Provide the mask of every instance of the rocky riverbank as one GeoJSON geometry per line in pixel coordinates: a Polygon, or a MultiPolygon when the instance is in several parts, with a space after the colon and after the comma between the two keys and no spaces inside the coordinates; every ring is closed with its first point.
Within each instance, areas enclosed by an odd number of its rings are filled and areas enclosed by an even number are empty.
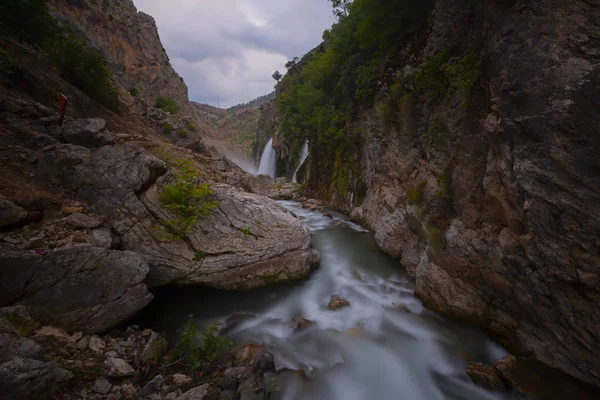
{"type": "Polygon", "coordinates": [[[241,346],[219,357],[201,372],[168,357],[173,351],[173,346],[157,333],[148,329],[142,330],[136,326],[113,330],[106,335],[89,335],[81,331],[68,333],[60,328],[40,325],[31,318],[23,306],[0,308],[0,391],[4,400],[35,400],[43,398],[107,400],[136,399],[169,400],[218,400],[278,398],[288,379],[301,379],[301,375],[288,370],[276,371],[273,357],[262,346],[254,345],[241,346]]]}

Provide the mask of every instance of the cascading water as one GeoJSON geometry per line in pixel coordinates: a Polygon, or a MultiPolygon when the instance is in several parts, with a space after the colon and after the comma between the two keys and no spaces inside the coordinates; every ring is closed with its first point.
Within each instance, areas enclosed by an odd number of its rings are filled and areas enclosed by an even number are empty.
{"type": "Polygon", "coordinates": [[[309,144],[308,140],[307,140],[304,145],[300,156],[298,165],[295,171],[294,172],[292,181],[293,183],[297,183],[297,174],[299,170],[307,159],[309,152],[309,144]]]}
{"type": "Polygon", "coordinates": [[[271,176],[272,178],[276,178],[276,153],[272,146],[273,139],[271,138],[267,143],[261,157],[258,171],[258,175],[263,174],[271,176]]]}

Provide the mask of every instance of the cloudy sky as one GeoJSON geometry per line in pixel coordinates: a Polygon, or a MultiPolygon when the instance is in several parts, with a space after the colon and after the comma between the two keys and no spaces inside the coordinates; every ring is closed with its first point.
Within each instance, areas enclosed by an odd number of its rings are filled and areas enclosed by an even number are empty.
{"type": "Polygon", "coordinates": [[[320,43],[322,32],[333,24],[329,0],[134,0],[138,9],[152,15],[156,20],[161,39],[174,67],[187,83],[191,100],[213,105],[220,96],[220,104],[223,108],[251,100],[272,91],[274,82],[270,75],[277,69],[285,73],[284,64],[295,56],[300,57],[320,43]]]}

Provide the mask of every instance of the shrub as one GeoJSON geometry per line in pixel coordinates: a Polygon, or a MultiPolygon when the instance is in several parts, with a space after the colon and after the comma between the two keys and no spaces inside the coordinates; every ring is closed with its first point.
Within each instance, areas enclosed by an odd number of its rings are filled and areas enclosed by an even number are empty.
{"type": "Polygon", "coordinates": [[[135,87],[131,87],[129,90],[129,92],[132,96],[136,97],[139,93],[139,89],[135,87]]]}
{"type": "Polygon", "coordinates": [[[199,334],[198,329],[194,321],[193,315],[189,315],[185,325],[179,332],[179,340],[177,344],[177,354],[179,358],[188,362],[193,369],[200,369],[204,370],[209,366],[212,361],[232,348],[236,343],[229,340],[218,336],[218,327],[214,324],[208,326],[201,336],[201,345],[197,345],[197,339],[199,334]]]}
{"type": "Polygon", "coordinates": [[[449,54],[445,52],[442,52],[428,58],[423,66],[416,76],[416,85],[419,90],[425,93],[425,96],[429,99],[434,99],[438,98],[445,93],[449,84],[449,80],[444,70],[445,65],[449,59],[449,54]]]}
{"type": "Polygon", "coordinates": [[[190,121],[186,121],[185,124],[187,129],[191,131],[195,131],[196,130],[196,126],[190,121]]]}
{"type": "Polygon", "coordinates": [[[459,60],[458,62],[449,64],[446,69],[446,73],[453,85],[460,89],[464,98],[464,104],[466,107],[469,103],[469,99],[471,91],[480,76],[480,72],[477,67],[479,59],[476,53],[469,53],[459,60]]]}
{"type": "Polygon", "coordinates": [[[173,99],[169,97],[159,96],[158,98],[157,96],[155,103],[155,107],[162,109],[164,111],[168,112],[172,114],[177,114],[179,111],[179,105],[173,99]]]}
{"type": "Polygon", "coordinates": [[[379,116],[382,121],[386,126],[391,123],[394,112],[394,108],[389,100],[385,99],[376,104],[376,110],[379,116]]]}
{"type": "Polygon", "coordinates": [[[247,226],[241,229],[241,230],[244,235],[245,239],[246,238],[253,234],[252,233],[249,227],[247,226]]]}
{"type": "Polygon", "coordinates": [[[49,14],[46,5],[46,0],[2,0],[0,3],[0,33],[9,33],[14,35],[27,42],[44,46],[52,42],[57,34],[58,28],[57,22],[49,14]]]}
{"type": "Polygon", "coordinates": [[[166,123],[164,124],[163,125],[163,131],[168,134],[172,133],[173,129],[174,129],[172,125],[170,123],[166,123]]]}
{"type": "Polygon", "coordinates": [[[178,130],[176,131],[179,136],[184,137],[188,135],[188,132],[183,128],[178,128],[180,129],[176,129],[178,130]]]}
{"type": "Polygon", "coordinates": [[[218,203],[207,199],[214,194],[210,184],[200,184],[196,183],[199,176],[191,160],[180,160],[175,167],[174,173],[176,180],[173,184],[164,187],[161,192],[159,198],[162,205],[167,209],[175,213],[178,217],[164,221],[164,226],[169,233],[164,238],[172,240],[181,239],[199,220],[208,217],[218,205],[218,203]]]}
{"type": "Polygon", "coordinates": [[[68,29],[62,29],[58,39],[53,46],[52,54],[57,64],[61,76],[113,111],[118,110],[118,102],[117,91],[112,85],[111,81],[112,75],[107,61],[103,53],[91,47],[80,37],[74,32],[68,29]]]}

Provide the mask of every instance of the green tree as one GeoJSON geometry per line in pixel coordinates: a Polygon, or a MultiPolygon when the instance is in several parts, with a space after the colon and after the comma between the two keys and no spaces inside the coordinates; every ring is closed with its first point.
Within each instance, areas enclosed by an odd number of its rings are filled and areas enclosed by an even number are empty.
{"type": "Polygon", "coordinates": [[[155,103],[155,107],[159,108],[172,114],[178,114],[180,110],[180,108],[176,101],[169,97],[164,96],[160,96],[156,98],[155,103]]]}
{"type": "Polygon", "coordinates": [[[282,76],[282,74],[277,70],[272,74],[272,78],[278,82],[281,80],[282,76]]]}

